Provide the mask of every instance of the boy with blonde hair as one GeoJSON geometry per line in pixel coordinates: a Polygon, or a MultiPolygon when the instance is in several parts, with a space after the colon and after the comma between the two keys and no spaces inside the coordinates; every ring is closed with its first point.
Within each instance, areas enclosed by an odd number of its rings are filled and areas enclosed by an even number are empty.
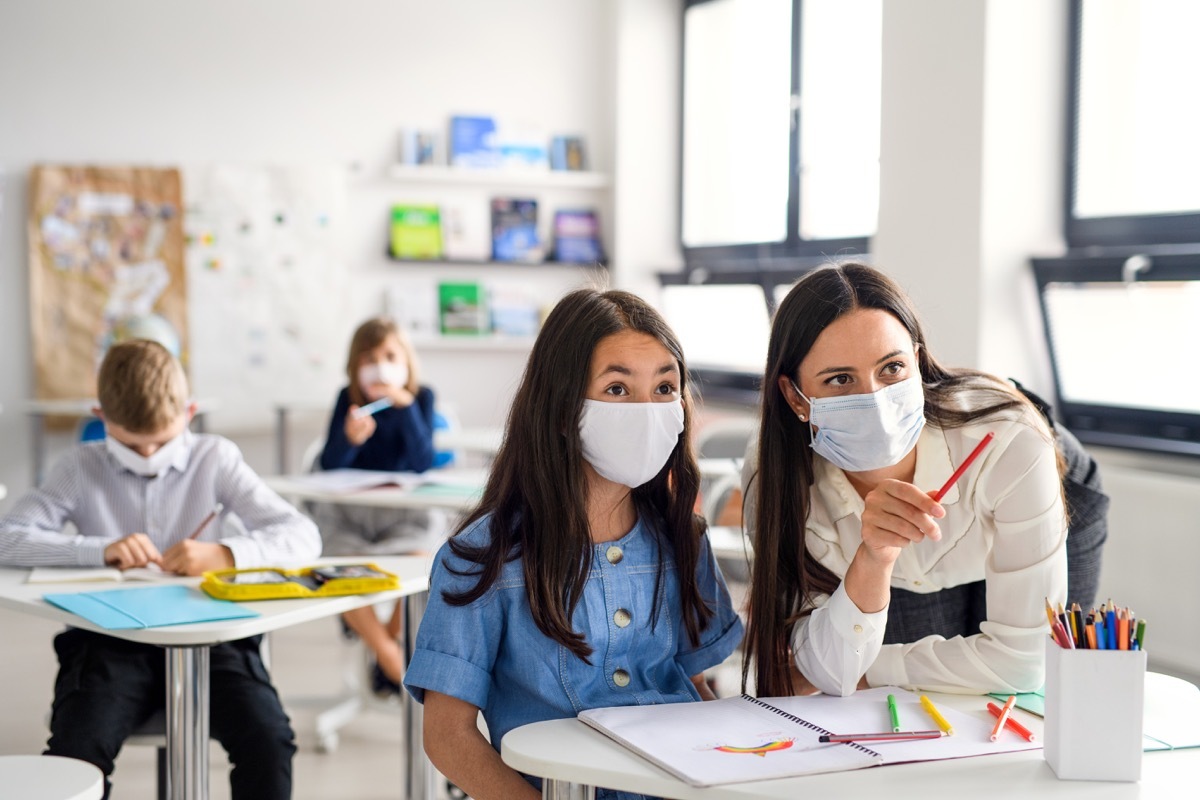
{"type": "MultiPolygon", "coordinates": [[[[262,483],[233,443],[219,436],[193,434],[186,428],[195,411],[181,365],[162,345],[139,339],[114,345],[103,360],[98,379],[99,409],[107,431],[105,441],[78,445],[57,461],[43,485],[28,491],[0,521],[0,564],[12,566],[114,566],[125,569],[155,564],[171,574],[198,575],[207,570],[307,562],[319,557],[322,543],[315,525],[262,483]],[[213,519],[194,540],[188,536],[218,504],[241,521],[244,532],[228,533],[213,519]]],[[[165,703],[165,658],[159,648],[69,627],[54,639],[60,665],[56,683],[47,753],[91,761],[105,773],[107,799],[115,758],[126,738],[165,703]]],[[[236,800],[290,797],[294,734],[261,660],[258,636],[211,647],[211,732],[230,755],[232,797],[236,800]]]]}

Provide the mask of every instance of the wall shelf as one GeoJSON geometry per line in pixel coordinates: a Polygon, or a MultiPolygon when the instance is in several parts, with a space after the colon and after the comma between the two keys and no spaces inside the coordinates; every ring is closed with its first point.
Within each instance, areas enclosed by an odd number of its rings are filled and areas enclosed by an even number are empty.
{"type": "Polygon", "coordinates": [[[584,269],[590,268],[607,269],[607,264],[602,262],[564,262],[549,260],[538,262],[504,261],[485,259],[456,259],[452,258],[432,259],[419,259],[397,258],[388,254],[388,259],[394,263],[433,266],[499,267],[500,268],[521,267],[536,268],[554,267],[584,269]]]}
{"type": "Polygon", "coordinates": [[[448,185],[474,187],[503,187],[537,189],[605,189],[611,185],[611,178],[605,173],[582,171],[524,170],[502,169],[475,169],[459,168],[440,165],[405,165],[397,164],[390,167],[387,175],[394,180],[415,184],[448,185]]]}
{"type": "Polygon", "coordinates": [[[412,344],[418,352],[435,350],[448,351],[498,351],[527,352],[532,349],[535,337],[502,336],[498,335],[447,335],[412,335],[412,344]]]}

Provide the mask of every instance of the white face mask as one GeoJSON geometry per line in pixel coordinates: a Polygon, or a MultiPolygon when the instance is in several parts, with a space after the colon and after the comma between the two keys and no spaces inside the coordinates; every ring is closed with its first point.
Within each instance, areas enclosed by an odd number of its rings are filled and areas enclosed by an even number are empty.
{"type": "Polygon", "coordinates": [[[183,434],[181,433],[162,445],[149,456],[142,456],[117,440],[110,436],[106,436],[105,441],[106,449],[124,469],[144,477],[152,477],[163,473],[174,461],[179,451],[183,446],[183,434]]]}
{"type": "Polygon", "coordinates": [[[662,469],[673,451],[684,428],[684,413],[681,401],[638,403],[588,400],[584,404],[579,426],[584,458],[601,476],[615,483],[635,488],[654,478],[662,469]]]}
{"type": "Polygon", "coordinates": [[[793,384],[797,391],[810,405],[809,421],[813,450],[841,469],[850,472],[862,472],[885,468],[899,463],[914,447],[925,423],[923,385],[918,375],[872,393],[822,398],[808,398],[793,384]]]}
{"type": "Polygon", "coordinates": [[[395,362],[373,362],[361,366],[358,372],[359,385],[365,391],[375,384],[384,384],[389,386],[400,387],[406,386],[409,378],[409,371],[406,364],[395,362]]]}

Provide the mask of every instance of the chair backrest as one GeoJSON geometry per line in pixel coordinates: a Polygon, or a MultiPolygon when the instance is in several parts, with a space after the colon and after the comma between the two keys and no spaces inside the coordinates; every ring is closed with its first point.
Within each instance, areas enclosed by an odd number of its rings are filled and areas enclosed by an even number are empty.
{"type": "Polygon", "coordinates": [[[752,416],[738,416],[716,419],[706,423],[696,433],[696,446],[697,456],[701,458],[742,458],[750,440],[758,431],[758,420],[752,416]]]}
{"type": "Polygon", "coordinates": [[[105,438],[106,434],[105,427],[103,421],[96,417],[88,417],[80,421],[77,427],[77,437],[79,442],[85,442],[101,440],[105,438]]]}

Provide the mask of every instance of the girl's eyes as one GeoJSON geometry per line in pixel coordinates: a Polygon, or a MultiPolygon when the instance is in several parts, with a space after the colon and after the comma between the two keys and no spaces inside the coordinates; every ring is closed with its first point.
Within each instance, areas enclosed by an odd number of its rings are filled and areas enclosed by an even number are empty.
{"type": "Polygon", "coordinates": [[[678,389],[670,382],[665,382],[660,385],[656,391],[661,395],[669,395],[677,393],[678,389]]]}
{"type": "MultiPolygon", "coordinates": [[[[629,396],[630,392],[623,384],[613,384],[605,389],[604,393],[609,395],[621,397],[625,396],[629,396]]],[[[668,381],[655,388],[655,394],[662,395],[671,395],[679,392],[677,387],[668,381]]]]}
{"type": "Polygon", "coordinates": [[[605,389],[603,393],[615,396],[624,396],[628,394],[627,388],[620,384],[613,384],[605,389]]]}

